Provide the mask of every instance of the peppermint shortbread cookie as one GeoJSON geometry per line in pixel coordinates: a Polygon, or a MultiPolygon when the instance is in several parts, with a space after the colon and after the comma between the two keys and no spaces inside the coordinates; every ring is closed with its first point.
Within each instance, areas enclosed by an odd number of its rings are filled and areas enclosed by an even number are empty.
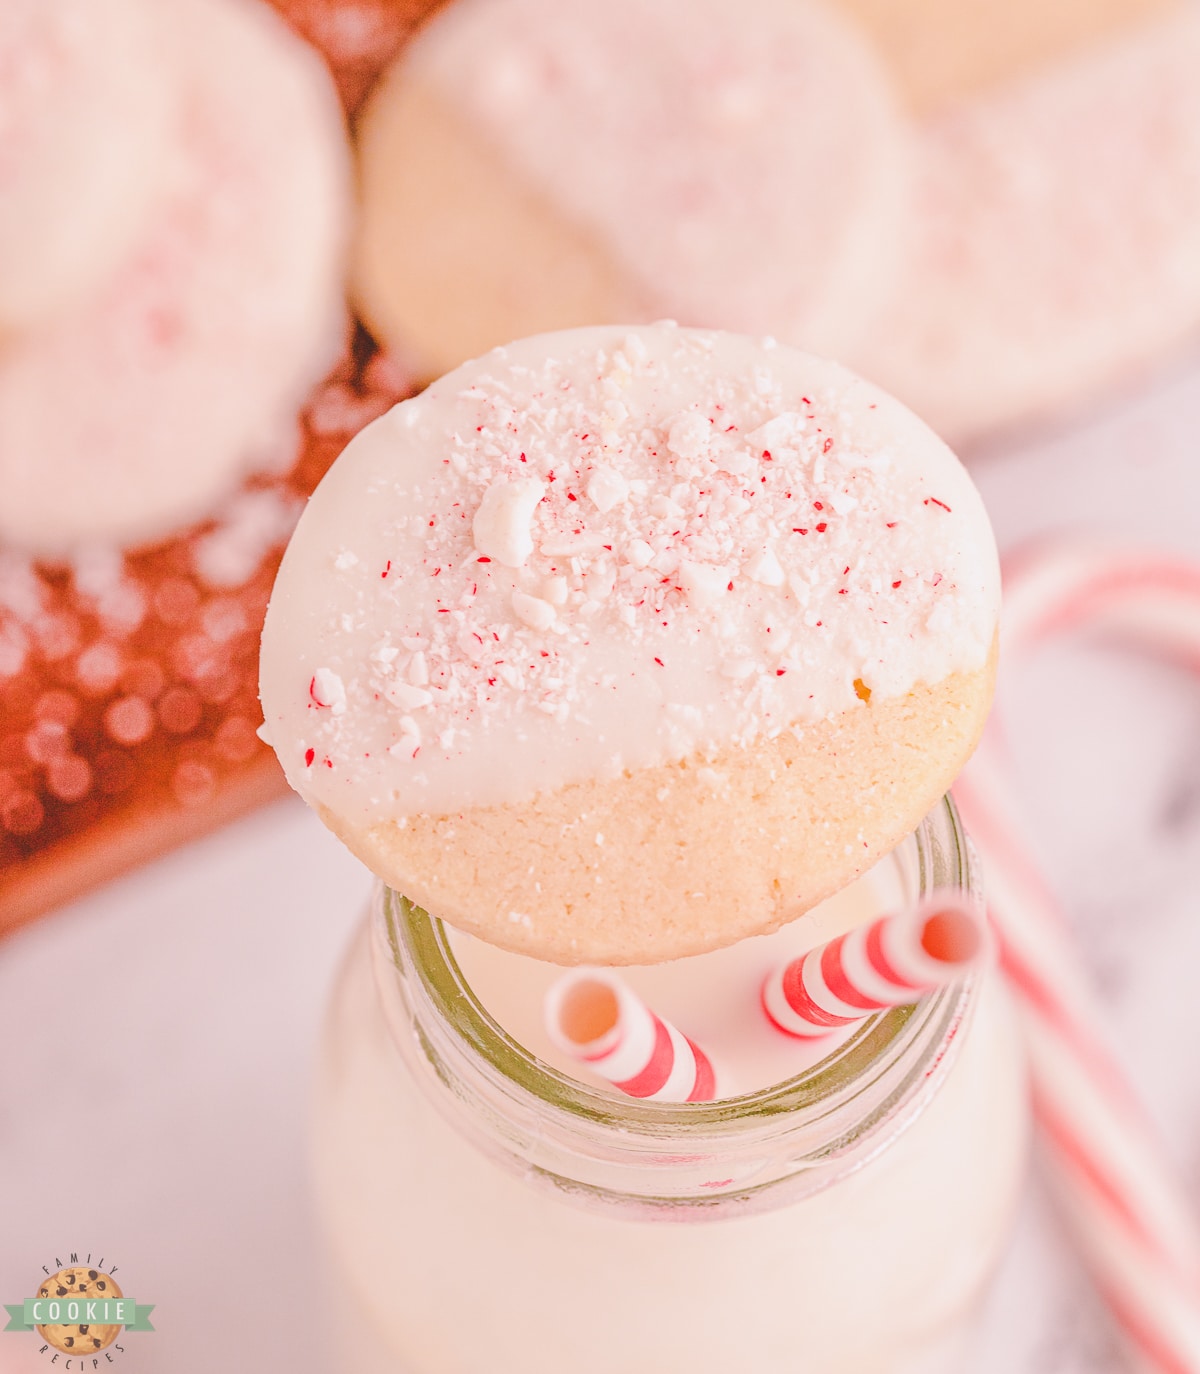
{"type": "Polygon", "coordinates": [[[848,356],[854,366],[902,399],[950,441],[959,442],[1000,426],[1059,412],[1106,389],[1126,385],[1200,329],[1200,11],[1188,4],[974,101],[943,112],[926,123],[915,146],[914,214],[908,230],[908,263],[868,338],[848,356]]]}
{"type": "Polygon", "coordinates": [[[460,0],[434,18],[379,84],[359,129],[363,206],[355,269],[356,299],[373,332],[431,376],[515,336],[569,326],[670,316],[688,324],[774,334],[817,352],[840,356],[855,341],[896,271],[907,184],[907,125],[896,112],[881,60],[837,12],[806,0],[688,0],[626,0],[565,4],[558,0],[460,0]]]}
{"type": "Polygon", "coordinates": [[[311,500],[284,558],[264,627],[261,686],[266,731],[292,784],[375,873],[434,914],[500,945],[561,962],[652,962],[723,945],[790,920],[851,880],[911,831],[950,783],[976,742],[991,698],[1000,583],[995,548],[979,496],[950,450],[907,410],[842,368],[767,341],[663,326],[575,330],[521,341],[458,369],[371,425],[348,446],[311,500]]]}
{"type": "Polygon", "coordinates": [[[306,393],[337,355],[345,335],[344,254],[350,204],[348,148],[337,100],[322,61],[264,4],[242,0],[172,0],[168,33],[182,111],[171,178],[126,258],[92,297],[65,317],[0,354],[0,540],[45,556],[63,556],[92,543],[149,543],[207,515],[249,470],[288,461],[295,443],[296,415],[306,393]]]}

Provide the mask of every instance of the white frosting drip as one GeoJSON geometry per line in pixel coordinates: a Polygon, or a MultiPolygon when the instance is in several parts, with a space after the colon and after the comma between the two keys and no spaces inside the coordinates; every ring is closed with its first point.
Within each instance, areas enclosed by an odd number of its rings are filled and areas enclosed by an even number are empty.
{"type": "Polygon", "coordinates": [[[263,641],[262,694],[268,734],[294,787],[352,823],[527,800],[541,791],[744,743],[857,707],[864,687],[884,698],[986,664],[1000,605],[996,548],[979,496],[953,454],[907,410],[841,368],[769,342],[658,325],[633,332],[601,327],[526,340],[462,367],[369,426],[346,449],[311,500],[287,551],[268,613],[263,641]]]}

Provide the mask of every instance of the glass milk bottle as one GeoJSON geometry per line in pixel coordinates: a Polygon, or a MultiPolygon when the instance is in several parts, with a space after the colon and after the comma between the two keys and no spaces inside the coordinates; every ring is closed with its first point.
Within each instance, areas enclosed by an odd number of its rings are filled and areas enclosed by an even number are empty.
{"type": "MultiPolygon", "coordinates": [[[[332,1351],[335,1367],[361,1374],[683,1374],[797,1374],[924,1374],[954,1368],[967,1319],[1001,1248],[1023,1171],[1027,1131],[1026,1086],[1014,1031],[998,976],[990,969],[911,1006],[880,1013],[814,1054],[802,1070],[733,1098],[684,1106],[638,1101],[582,1084],[516,1040],[491,1010],[520,1004],[538,978],[517,955],[489,959],[393,892],[381,888],[335,987],[320,1070],[315,1159],[318,1193],[343,1320],[332,1351]]],[[[940,887],[977,888],[971,852],[948,799],[844,901],[770,937],[768,960],[786,959],[849,925],[940,887]]],[[[721,999],[743,999],[748,1017],[758,1016],[757,989],[743,978],[758,941],[699,957],[727,964],[721,999]]],[[[697,960],[646,971],[685,1008],[697,960]]]]}

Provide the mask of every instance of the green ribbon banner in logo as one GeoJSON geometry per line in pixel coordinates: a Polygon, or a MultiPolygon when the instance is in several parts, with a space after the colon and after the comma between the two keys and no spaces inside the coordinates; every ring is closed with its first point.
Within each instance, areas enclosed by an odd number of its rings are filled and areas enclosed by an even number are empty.
{"type": "Polygon", "coordinates": [[[156,1304],[140,1305],[127,1298],[91,1299],[80,1297],[26,1299],[20,1304],[4,1304],[9,1319],[4,1331],[29,1331],[40,1325],[72,1325],[80,1323],[102,1325],[122,1325],[127,1332],[155,1331],[148,1319],[156,1304]]]}

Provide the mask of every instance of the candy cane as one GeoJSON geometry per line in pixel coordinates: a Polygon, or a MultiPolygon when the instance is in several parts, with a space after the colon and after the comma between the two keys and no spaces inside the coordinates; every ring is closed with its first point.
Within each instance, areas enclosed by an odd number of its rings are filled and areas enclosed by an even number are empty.
{"type": "Polygon", "coordinates": [[[605,969],[579,968],[561,977],[547,992],[544,1009],[546,1028],[555,1044],[623,1092],[634,1097],[674,1103],[711,1101],[716,1095],[715,1073],[706,1054],[680,1031],[653,1013],[621,979],[605,969]]]}
{"type": "Polygon", "coordinates": [[[801,1038],[817,1037],[861,1020],[882,1008],[912,1004],[927,992],[963,977],[986,947],[986,933],[980,913],[961,894],[937,891],[913,908],[883,917],[843,934],[770,972],[762,985],[762,1007],[771,1021],[782,1032],[801,1038]]]}
{"type": "MultiPolygon", "coordinates": [[[[1102,1295],[1143,1366],[1163,1374],[1197,1374],[1200,1369],[1200,1243],[1186,1198],[1162,1156],[1158,1140],[1104,1044],[1103,1019],[1060,910],[1023,848],[997,725],[993,723],[953,794],[983,860],[990,917],[998,938],[1000,961],[1023,1017],[1040,1143],[1062,1211],[1102,1295]]],[[[1112,634],[1179,663],[1200,676],[1200,568],[1161,558],[1119,554],[1085,545],[1061,544],[1033,549],[1005,568],[1004,649],[1016,658],[1057,632],[1085,627],[1112,634]]]]}

